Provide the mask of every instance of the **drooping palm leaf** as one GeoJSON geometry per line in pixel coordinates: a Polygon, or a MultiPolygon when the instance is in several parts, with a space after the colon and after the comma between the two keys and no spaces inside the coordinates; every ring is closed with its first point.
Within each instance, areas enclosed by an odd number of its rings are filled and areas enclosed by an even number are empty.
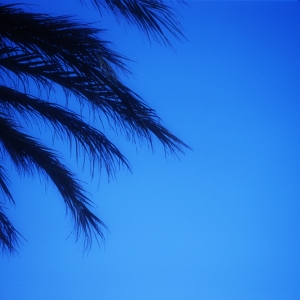
{"type": "MultiPolygon", "coordinates": [[[[169,34],[180,40],[185,38],[180,28],[180,24],[178,20],[178,17],[173,9],[160,0],[91,0],[91,1],[101,14],[105,10],[113,13],[117,20],[123,19],[129,23],[138,27],[149,39],[153,38],[155,41],[165,43],[163,44],[172,45],[168,37],[169,34]]],[[[88,2],[86,0],[78,0],[82,3],[88,2]]],[[[183,0],[179,0],[180,3],[186,3],[183,0]]]]}
{"type": "Polygon", "coordinates": [[[11,193],[10,192],[7,182],[8,182],[8,177],[7,177],[5,168],[2,166],[0,166],[0,187],[4,195],[9,200],[14,204],[15,204],[15,202],[11,193]]]}
{"type": "Polygon", "coordinates": [[[106,228],[105,224],[87,208],[91,205],[91,201],[84,195],[84,191],[73,173],[68,170],[58,159],[57,155],[52,151],[31,137],[21,132],[17,125],[12,122],[6,115],[0,117],[0,143],[4,153],[3,155],[7,154],[18,170],[23,173],[27,173],[33,176],[34,170],[38,171],[42,175],[47,175],[56,186],[63,198],[74,219],[74,230],[78,239],[82,232],[85,238],[85,249],[88,249],[91,245],[93,235],[103,237],[102,227],[106,228]]]}
{"type": "Polygon", "coordinates": [[[76,153],[80,153],[80,149],[84,150],[83,154],[87,154],[90,162],[92,174],[94,165],[99,164],[99,172],[103,167],[109,176],[115,176],[115,166],[122,164],[126,166],[130,171],[130,167],[129,163],[119,150],[107,139],[103,133],[82,121],[78,115],[60,106],[31,96],[17,91],[13,89],[0,85],[0,107],[6,114],[13,115],[17,111],[25,120],[41,120],[45,122],[49,122],[52,126],[56,137],[69,141],[70,145],[74,139],[75,141],[76,153]]]}
{"type": "Polygon", "coordinates": [[[4,214],[2,206],[0,204],[0,244],[1,252],[4,252],[13,253],[17,252],[17,248],[24,238],[14,227],[5,214],[4,214]]]}
{"type": "MultiPolygon", "coordinates": [[[[60,105],[50,102],[52,93],[59,87],[64,91],[66,99],[76,100],[83,107],[87,104],[98,121],[97,127],[107,121],[112,129],[121,129],[128,138],[147,141],[152,148],[154,136],[163,144],[166,152],[178,153],[188,146],[162,126],[156,112],[143,102],[139,96],[121,83],[117,75],[118,70],[127,73],[126,59],[109,48],[110,44],[100,38],[103,30],[93,28],[86,24],[73,20],[68,17],[53,17],[49,15],[29,13],[12,5],[0,5],[0,82],[0,161],[9,157],[19,172],[33,175],[35,171],[50,178],[61,194],[74,220],[74,229],[77,239],[83,233],[85,250],[91,246],[93,236],[103,238],[102,229],[107,226],[89,209],[91,203],[85,195],[82,187],[73,173],[62,164],[57,154],[36,139],[24,133],[23,127],[33,121],[37,124],[44,123],[52,126],[54,138],[60,137],[67,138],[71,147],[74,140],[77,154],[82,152],[89,158],[92,174],[95,165],[106,170],[109,175],[113,175],[117,166],[122,164],[129,168],[129,163],[116,146],[109,141],[102,132],[87,123],[75,112],[71,111],[60,105]],[[37,89],[39,96],[31,95],[31,89],[37,89]],[[19,122],[19,117],[24,118],[19,122]]],[[[130,22],[134,22],[148,33],[167,42],[162,26],[177,37],[181,36],[174,16],[170,9],[159,1],[107,1],[106,4],[116,15],[120,13],[130,22]]],[[[1,211],[0,219],[0,244],[10,251],[14,251],[17,241],[18,233],[1,211]]],[[[1,166],[0,173],[0,188],[9,201],[14,201],[8,187],[6,170],[1,166]]],[[[96,6],[100,9],[99,3],[104,1],[94,0],[96,6]]]]}
{"type": "MultiPolygon", "coordinates": [[[[50,88],[53,83],[59,84],[67,92],[73,93],[79,100],[89,103],[93,109],[98,109],[115,123],[125,130],[128,135],[135,133],[140,138],[145,138],[151,143],[151,133],[155,134],[166,148],[173,152],[187,146],[161,126],[155,111],[142,102],[140,97],[120,82],[111,68],[107,67],[103,70],[101,62],[99,66],[99,48],[103,48],[103,43],[94,35],[94,30],[89,34],[88,27],[82,30],[79,24],[76,28],[73,22],[68,23],[68,17],[62,20],[49,17],[44,15],[30,14],[25,18],[26,13],[13,10],[14,19],[12,27],[21,25],[22,32],[30,32],[31,27],[40,28],[44,33],[35,39],[38,40],[38,47],[36,41],[31,39],[30,50],[24,47],[14,55],[7,55],[0,60],[0,66],[15,73],[23,83],[29,77],[36,82],[50,88]],[[93,40],[91,50],[87,42],[84,46],[90,50],[81,52],[76,47],[84,38],[93,40]],[[48,32],[52,32],[58,30],[56,40],[57,46],[53,46],[54,40],[48,41],[48,32]],[[62,51],[62,60],[57,58],[62,51]],[[62,45],[58,44],[58,35],[62,45]],[[21,20],[16,19],[21,13],[21,20]],[[20,22],[26,19],[25,25],[20,22]],[[68,43],[64,42],[68,36],[68,43]],[[77,54],[72,56],[73,51],[77,54]],[[24,26],[28,24],[29,28],[24,26]],[[99,47],[96,46],[99,41],[99,47]],[[95,46],[97,51],[94,51],[95,46]]],[[[119,66],[123,66],[119,59],[120,55],[110,55],[110,60],[119,66]]],[[[14,40],[15,45],[19,43],[15,38],[14,40]]],[[[105,56],[111,51],[107,50],[105,56]]]]}

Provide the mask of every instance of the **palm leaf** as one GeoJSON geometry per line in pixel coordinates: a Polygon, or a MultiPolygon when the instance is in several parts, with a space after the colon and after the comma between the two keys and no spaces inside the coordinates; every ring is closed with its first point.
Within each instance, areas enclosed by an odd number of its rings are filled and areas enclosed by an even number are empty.
{"type": "MultiPolygon", "coordinates": [[[[11,27],[20,26],[24,32],[30,32],[31,28],[41,28],[44,32],[37,38],[39,46],[33,39],[30,45],[31,52],[26,48],[19,49],[15,55],[6,55],[0,59],[0,66],[14,73],[25,86],[28,81],[28,77],[44,88],[51,90],[53,83],[60,85],[65,91],[67,95],[71,93],[75,95],[81,104],[88,103],[92,109],[99,109],[100,117],[103,112],[110,122],[125,130],[127,136],[136,136],[147,141],[152,145],[152,133],[159,139],[167,151],[174,153],[188,146],[162,126],[154,110],[147,106],[140,97],[120,82],[111,68],[106,67],[104,72],[98,60],[100,53],[94,50],[95,45],[100,44],[97,49],[101,49],[103,45],[98,38],[89,33],[88,28],[83,29],[80,25],[76,26],[66,18],[62,19],[56,19],[43,15],[23,13],[18,10],[12,12],[15,18],[8,18],[13,23],[11,27]],[[94,42],[84,44],[88,50],[82,52],[74,47],[82,42],[83,37],[94,42]],[[53,40],[48,41],[49,36],[44,33],[57,31],[56,47],[53,40]],[[63,59],[61,64],[57,52],[63,50],[63,59]],[[65,36],[69,36],[68,43],[65,44],[65,36]],[[60,42],[63,46],[59,51],[60,42]],[[79,55],[72,55],[75,51],[79,55]],[[90,50],[88,45],[93,45],[90,50]],[[52,44],[52,52],[49,44],[52,44]],[[22,23],[25,18],[26,22],[22,23]]],[[[120,56],[116,54],[109,57],[116,65],[123,66],[118,60],[120,56]]],[[[15,37],[12,42],[16,45],[20,44],[15,37]]],[[[104,57],[107,57],[108,50],[106,50],[104,57]]],[[[0,25],[2,20],[0,15],[0,25]]]]}
{"type": "MultiPolygon", "coordinates": [[[[86,196],[84,190],[74,174],[64,166],[57,153],[43,145],[39,140],[24,133],[27,126],[34,122],[39,129],[43,123],[52,128],[53,139],[60,138],[68,141],[71,149],[74,141],[77,157],[82,153],[89,158],[92,176],[96,165],[100,171],[103,167],[109,176],[114,175],[117,166],[123,165],[130,169],[129,163],[115,145],[109,141],[99,129],[83,121],[83,117],[61,105],[50,102],[53,92],[59,88],[63,90],[66,100],[75,100],[79,108],[89,107],[94,116],[96,126],[106,124],[116,131],[120,130],[132,141],[146,141],[153,150],[154,137],[158,139],[164,147],[166,153],[183,153],[183,149],[189,147],[164,127],[155,111],[146,104],[141,97],[122,84],[116,72],[130,73],[126,65],[127,59],[110,49],[110,43],[101,39],[104,30],[93,28],[89,25],[64,16],[60,17],[25,12],[14,5],[0,5],[0,81],[0,153],[2,162],[6,156],[12,161],[19,173],[33,176],[35,172],[50,179],[58,189],[74,221],[74,231],[77,239],[84,235],[84,249],[89,249],[94,236],[97,242],[104,237],[103,230],[106,226],[90,209],[92,203],[86,196]],[[37,94],[30,93],[37,88],[37,94]]],[[[113,12],[117,17],[122,16],[159,41],[170,43],[165,34],[166,30],[177,38],[183,38],[174,14],[171,9],[160,1],[129,1],[93,0],[99,10],[105,7],[113,12]]],[[[0,243],[3,248],[13,252],[21,237],[0,208],[0,243]]],[[[0,166],[0,188],[9,201],[15,203],[8,186],[7,170],[0,166]]]]}
{"type": "Polygon", "coordinates": [[[22,240],[25,240],[23,236],[17,231],[4,213],[3,214],[3,209],[1,205],[0,206],[0,245],[1,251],[2,253],[6,252],[11,253],[16,253],[18,247],[21,242],[22,244],[22,240]]]}
{"type": "MultiPolygon", "coordinates": [[[[172,46],[167,34],[170,34],[178,40],[185,39],[177,16],[175,10],[160,0],[90,0],[101,14],[104,10],[111,12],[115,16],[118,21],[122,18],[130,24],[137,26],[149,39],[153,38],[155,41],[172,46]]],[[[185,1],[180,0],[177,2],[186,4],[185,1]]],[[[86,2],[86,0],[78,0],[82,3],[86,2]]]]}
{"type": "Polygon", "coordinates": [[[0,166],[0,187],[3,193],[8,199],[9,200],[14,204],[15,204],[15,202],[12,195],[9,190],[7,183],[9,181],[7,175],[6,176],[6,171],[4,167],[2,166],[0,166]]]}
{"type": "Polygon", "coordinates": [[[57,155],[52,151],[29,136],[21,132],[17,125],[12,122],[8,117],[2,114],[0,117],[0,125],[1,129],[0,136],[0,142],[4,151],[5,151],[20,173],[26,173],[33,176],[35,168],[41,175],[48,176],[56,186],[63,198],[68,209],[71,213],[74,220],[74,230],[78,239],[82,233],[84,236],[84,248],[88,250],[92,242],[92,236],[104,238],[101,228],[106,228],[105,224],[87,208],[91,205],[91,201],[84,195],[84,191],[73,173],[68,170],[59,160],[57,155]]]}
{"type": "Polygon", "coordinates": [[[71,148],[73,138],[75,142],[77,157],[81,148],[88,156],[89,160],[91,163],[91,172],[93,173],[95,164],[98,164],[99,171],[104,168],[109,176],[115,176],[116,165],[124,164],[130,171],[130,167],[129,163],[119,150],[107,139],[103,133],[84,122],[80,118],[80,116],[69,110],[56,104],[48,102],[0,85],[0,109],[10,115],[14,115],[16,110],[21,115],[23,119],[30,121],[31,120],[38,119],[51,124],[56,138],[59,137],[64,141],[68,140],[71,148]]]}

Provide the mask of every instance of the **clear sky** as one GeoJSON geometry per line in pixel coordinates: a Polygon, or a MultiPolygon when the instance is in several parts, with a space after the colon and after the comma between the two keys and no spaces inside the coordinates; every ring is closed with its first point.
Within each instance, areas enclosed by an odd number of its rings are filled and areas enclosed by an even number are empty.
{"type": "MultiPolygon", "coordinates": [[[[129,64],[134,76],[123,81],[140,94],[149,105],[156,109],[167,127],[194,149],[178,159],[165,156],[158,142],[154,156],[147,148],[139,149],[121,137],[116,138],[108,132],[131,162],[134,174],[121,170],[117,173],[117,181],[107,182],[106,177],[90,182],[87,169],[79,175],[97,206],[97,212],[109,228],[105,244],[99,249],[95,243],[88,256],[83,257],[81,243],[74,244],[73,236],[68,237],[72,224],[65,214],[64,202],[50,182],[46,188],[39,179],[15,179],[11,185],[17,206],[10,209],[9,216],[27,240],[17,256],[0,259],[0,300],[51,300],[55,299],[72,300],[141,300],[166,299],[213,300],[300,299],[300,120],[299,116],[300,76],[300,3],[296,1],[275,2],[225,1],[212,2],[190,1],[190,7],[180,7],[184,31],[189,41],[182,43],[173,40],[175,51],[155,44],[151,45],[133,29],[116,25],[113,18],[104,18],[98,27],[111,28],[105,37],[115,43],[116,50],[137,62],[129,64]]],[[[75,0],[55,1],[43,1],[39,11],[78,15],[88,21],[100,20],[98,14],[91,8],[82,8],[75,0]]],[[[66,162],[76,171],[77,166],[66,151],[66,162]]]]}

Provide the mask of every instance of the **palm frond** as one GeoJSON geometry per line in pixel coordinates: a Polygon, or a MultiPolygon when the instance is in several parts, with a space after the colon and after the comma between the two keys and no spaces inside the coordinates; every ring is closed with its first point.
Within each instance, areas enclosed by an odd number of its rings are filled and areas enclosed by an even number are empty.
{"type": "Polygon", "coordinates": [[[116,74],[114,68],[118,68],[127,73],[128,71],[123,61],[125,57],[109,49],[110,42],[100,39],[99,36],[106,30],[90,27],[89,24],[77,21],[65,16],[58,17],[58,16],[53,17],[49,15],[26,12],[14,5],[0,5],[0,24],[1,48],[13,45],[23,53],[39,53],[47,60],[58,63],[59,65],[76,69],[80,72],[81,67],[79,62],[86,62],[87,65],[95,65],[104,72],[114,77],[116,74]]]}
{"type": "MultiPolygon", "coordinates": [[[[35,40],[31,40],[30,51],[24,46],[13,55],[6,55],[0,59],[0,67],[4,68],[15,74],[25,85],[29,78],[40,84],[45,88],[51,89],[54,82],[62,87],[66,93],[74,94],[81,103],[88,103],[93,110],[98,110],[100,115],[104,114],[113,125],[122,128],[128,137],[143,139],[152,146],[152,133],[156,136],[168,152],[175,153],[188,146],[172,134],[160,124],[160,120],[153,109],[147,106],[138,95],[122,84],[113,72],[104,72],[96,59],[101,53],[94,53],[94,48],[100,40],[89,33],[88,29],[77,25],[77,31],[66,35],[70,36],[66,45],[64,30],[75,25],[67,19],[56,19],[43,15],[23,13],[12,11],[14,18],[10,18],[13,22],[12,27],[19,25],[26,32],[30,32],[32,26],[38,29],[41,24],[47,27],[46,32],[57,31],[56,47],[53,40],[48,41],[48,35],[44,33],[38,37],[38,46],[35,40]],[[52,47],[55,51],[60,45],[60,41],[64,46],[63,64],[59,59],[52,58],[58,55],[52,52],[47,54],[43,51],[52,43],[52,47]],[[72,47],[82,41],[82,35],[93,41],[85,45],[87,50],[83,52],[79,51],[77,56],[71,54],[78,51],[72,47]],[[25,26],[21,23],[25,19],[25,26]],[[89,48],[92,43],[93,47],[89,48]]],[[[16,39],[12,38],[14,45],[21,44],[16,39]]],[[[1,27],[1,13],[0,15],[0,29],[1,27]]],[[[102,47],[101,43],[97,49],[102,47]]]]}
{"type": "MultiPolygon", "coordinates": [[[[172,45],[167,35],[170,34],[177,39],[181,40],[186,38],[182,32],[180,22],[179,24],[178,17],[174,9],[164,3],[164,1],[158,0],[91,0],[91,1],[101,14],[105,10],[113,13],[117,20],[124,18],[128,23],[136,26],[144,33],[145,33],[149,40],[152,38],[156,41],[169,45],[172,45]]],[[[86,2],[86,0],[78,0],[82,3],[86,2]]],[[[180,3],[185,3],[185,1],[179,0],[180,3]]]]}
{"type": "MultiPolygon", "coordinates": [[[[52,128],[53,138],[62,138],[67,140],[71,149],[75,141],[76,154],[83,152],[90,159],[92,176],[96,165],[101,169],[104,168],[109,176],[115,174],[116,166],[123,165],[130,169],[129,163],[115,145],[109,141],[99,129],[83,121],[83,117],[61,105],[49,102],[53,93],[58,88],[63,90],[66,100],[75,100],[78,108],[87,106],[94,115],[95,126],[108,123],[113,130],[120,131],[133,141],[146,141],[153,150],[155,137],[161,142],[166,153],[183,153],[184,148],[190,148],[164,127],[155,111],[146,104],[142,98],[122,83],[118,76],[118,72],[130,73],[125,63],[129,60],[110,49],[110,43],[100,38],[104,30],[92,28],[89,24],[79,22],[66,16],[54,17],[49,15],[26,12],[14,5],[0,5],[0,161],[7,155],[21,174],[28,174],[32,176],[37,172],[52,181],[57,188],[74,220],[74,231],[77,239],[84,235],[84,249],[89,249],[93,239],[104,238],[103,230],[107,227],[90,209],[92,203],[86,196],[84,190],[74,174],[64,166],[57,153],[48,148],[35,138],[24,133],[24,129],[29,123],[46,124],[52,128]],[[30,93],[37,88],[37,95],[30,93]]],[[[103,0],[92,0],[100,12],[105,7],[118,17],[124,17],[130,23],[134,24],[155,40],[170,44],[166,34],[170,33],[179,39],[184,38],[172,9],[161,1],[103,0]]],[[[0,247],[14,252],[20,240],[20,236],[3,212],[0,205],[0,247]]],[[[9,201],[15,203],[8,186],[8,180],[5,168],[0,166],[0,188],[9,201]]]]}
{"type": "Polygon", "coordinates": [[[53,132],[56,138],[59,137],[65,140],[69,141],[70,147],[72,146],[72,139],[75,139],[75,143],[77,156],[81,148],[87,154],[91,165],[91,171],[93,175],[94,165],[98,164],[99,170],[100,172],[103,166],[109,176],[115,176],[116,167],[122,164],[130,170],[130,166],[128,161],[116,147],[106,138],[104,134],[81,120],[79,115],[60,106],[17,91],[8,87],[0,85],[0,109],[10,115],[14,115],[14,111],[17,111],[25,120],[38,119],[50,123],[54,129],[53,132]]]}
{"type": "Polygon", "coordinates": [[[11,254],[18,252],[17,250],[19,246],[22,242],[22,240],[25,240],[23,236],[16,230],[7,217],[3,212],[3,208],[0,204],[0,245],[1,251],[2,253],[7,252],[11,254]]]}
{"type": "Polygon", "coordinates": [[[48,176],[58,189],[64,200],[67,208],[71,213],[74,220],[74,230],[77,240],[83,233],[84,237],[84,248],[87,249],[91,246],[93,234],[98,242],[97,237],[105,238],[101,230],[107,226],[94,214],[87,207],[91,205],[91,201],[84,195],[84,191],[76,179],[75,175],[66,168],[59,160],[57,155],[52,151],[29,136],[21,132],[17,126],[6,116],[0,116],[0,142],[3,148],[9,156],[12,161],[20,172],[32,175],[35,169],[42,175],[48,176]]]}
{"type": "Polygon", "coordinates": [[[6,171],[4,167],[2,166],[0,166],[0,187],[3,193],[11,203],[15,204],[14,198],[13,198],[12,194],[11,194],[7,184],[8,180],[9,182],[7,175],[6,176],[6,171]]]}

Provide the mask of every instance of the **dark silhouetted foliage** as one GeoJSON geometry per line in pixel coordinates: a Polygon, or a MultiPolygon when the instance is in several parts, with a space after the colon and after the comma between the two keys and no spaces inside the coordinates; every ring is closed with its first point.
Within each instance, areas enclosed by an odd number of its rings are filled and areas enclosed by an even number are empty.
{"type": "MultiPolygon", "coordinates": [[[[42,130],[45,123],[51,130],[54,139],[60,138],[68,142],[69,147],[76,147],[76,153],[88,158],[94,174],[94,167],[104,168],[109,176],[113,176],[120,164],[130,169],[129,163],[116,146],[97,128],[84,121],[81,115],[63,105],[51,101],[51,94],[60,87],[67,99],[77,100],[80,107],[87,106],[99,122],[105,121],[111,128],[120,130],[132,141],[145,141],[153,148],[153,137],[159,140],[167,153],[182,153],[187,146],[164,127],[153,109],[144,103],[140,96],[132,91],[120,81],[117,72],[127,72],[126,59],[110,49],[108,42],[101,39],[102,30],[68,17],[54,17],[50,15],[27,12],[17,5],[0,5],[0,12],[0,168],[0,187],[4,196],[0,204],[0,245],[4,251],[14,254],[23,238],[4,213],[6,202],[16,203],[11,193],[8,172],[4,165],[5,160],[10,160],[21,175],[27,174],[31,176],[36,173],[50,179],[58,189],[74,221],[74,231],[77,239],[83,234],[85,251],[89,249],[94,238],[99,242],[103,237],[103,229],[107,227],[91,210],[92,204],[77,178],[60,160],[57,152],[43,144],[38,138],[29,134],[27,124],[33,124],[42,130]],[[33,85],[37,93],[30,93],[33,85]]],[[[91,0],[100,13],[111,12],[117,18],[121,18],[139,27],[149,38],[170,45],[168,34],[177,38],[184,38],[173,10],[161,1],[135,1],[91,0]]]]}

